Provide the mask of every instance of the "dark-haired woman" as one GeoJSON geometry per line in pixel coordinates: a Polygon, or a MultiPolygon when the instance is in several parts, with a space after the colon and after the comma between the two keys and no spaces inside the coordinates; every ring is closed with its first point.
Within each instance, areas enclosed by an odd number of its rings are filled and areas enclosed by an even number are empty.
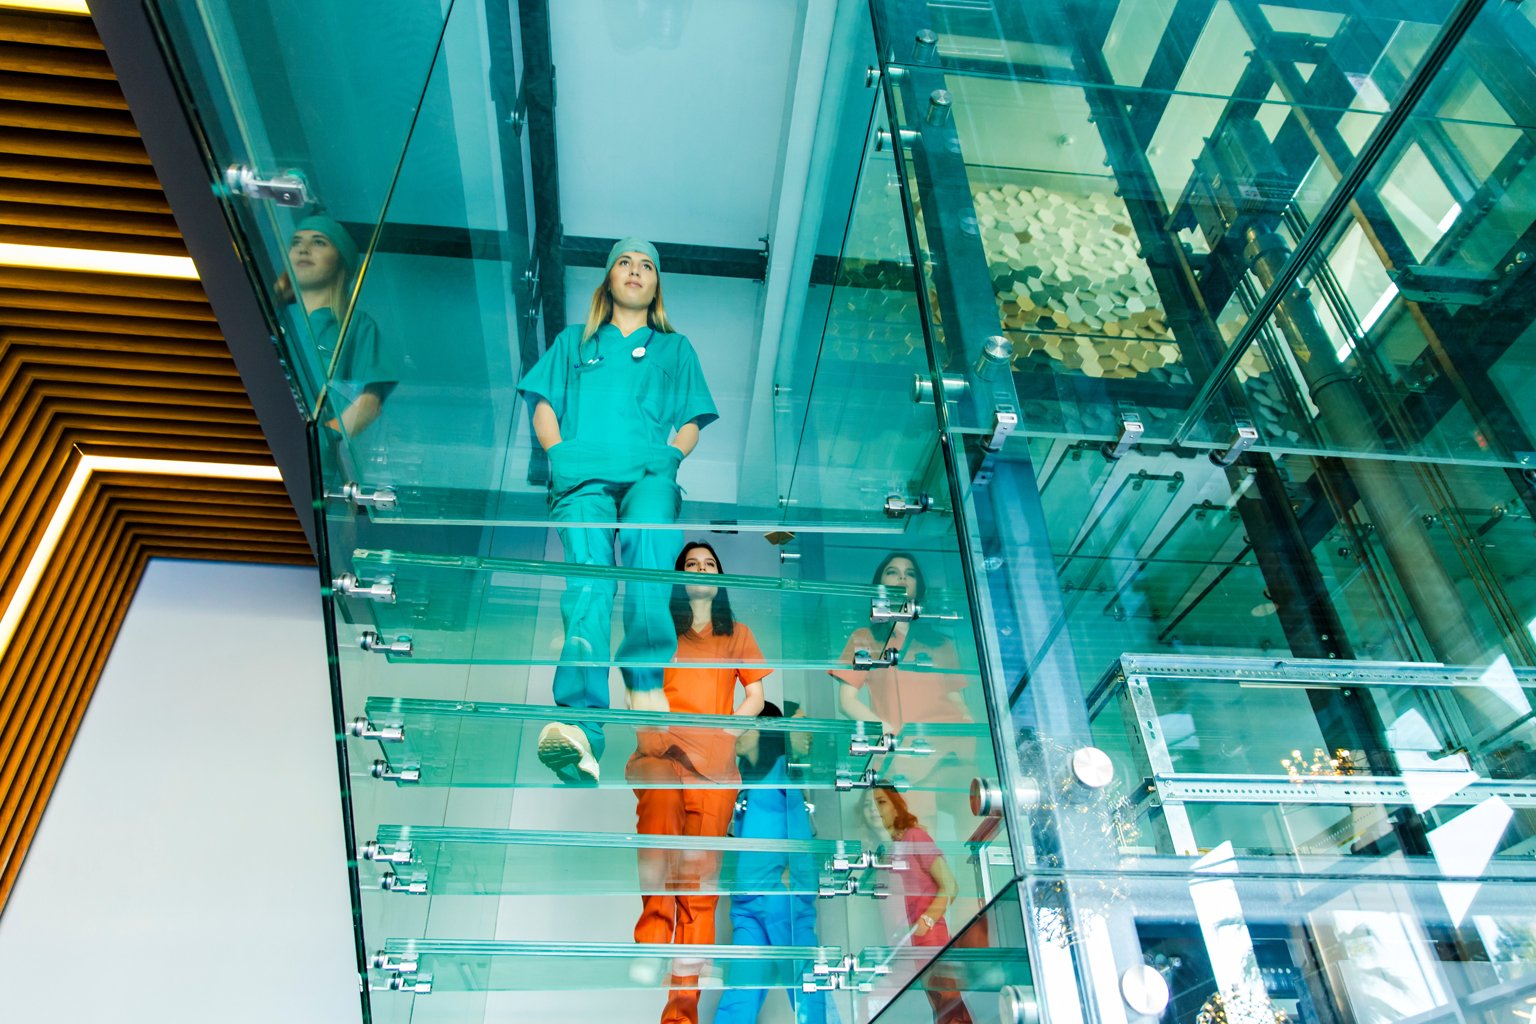
{"type": "MultiPolygon", "coordinates": [[[[864,650],[875,656],[890,648],[898,653],[897,665],[869,670],[841,669],[829,673],[839,680],[838,707],[852,720],[884,724],[884,731],[899,733],[906,722],[972,722],[961,692],[968,682],[963,675],[933,670],[958,667],[958,655],[952,640],[919,619],[916,623],[898,622],[888,628],[861,627],[849,637],[839,661],[851,665],[855,651],[864,650]],[[861,698],[861,691],[867,694],[868,702],[861,698]]],[[[872,582],[885,588],[890,595],[922,605],[926,594],[926,580],[913,555],[903,551],[889,554],[876,569],[872,582]]]]}
{"type": "MultiPolygon", "coordinates": [[[[969,723],[974,720],[964,701],[964,691],[971,679],[961,671],[958,648],[946,631],[919,617],[916,621],[861,627],[850,636],[840,657],[841,665],[851,665],[856,651],[864,650],[877,657],[887,648],[897,652],[896,664],[864,670],[843,667],[829,673],[838,680],[838,707],[847,718],[876,724],[881,731],[899,735],[907,723],[969,723]]],[[[944,794],[944,827],[954,826],[967,811],[966,791],[976,755],[975,740],[964,737],[930,738],[931,757],[898,757],[886,766],[888,771],[907,776],[916,788],[911,795],[922,814],[933,820],[939,818],[940,804],[936,794],[944,794]]],[[[872,582],[885,588],[894,605],[906,600],[924,606],[928,582],[913,554],[893,551],[876,568],[872,582]]]]}
{"type": "MultiPolygon", "coordinates": [[[[729,825],[740,777],[735,760],[735,735],[726,730],[678,727],[637,733],[638,746],[625,771],[637,794],[637,830],[640,834],[724,837],[729,825]]],[[[725,588],[705,582],[674,587],[670,607],[678,643],[674,662],[664,673],[664,690],[670,712],[755,717],[764,707],[762,679],[771,673],[750,628],[734,620],[725,588]]],[[[702,880],[717,871],[717,855],[641,850],[642,911],[634,931],[636,943],[713,944],[717,895],[696,893],[702,880]]],[[[672,987],[661,1024],[698,1024],[697,961],[674,959],[672,987]]],[[[722,573],[720,558],[709,543],[691,542],[677,556],[674,569],[707,576],[722,573]]]]}
{"type": "MultiPolygon", "coordinates": [[[[817,946],[816,913],[819,866],[810,855],[753,851],[737,855],[730,915],[733,945],[784,946],[817,946]]],[[[784,732],[746,731],[736,743],[742,779],[754,783],[737,802],[731,835],[743,839],[810,840],[814,833],[804,795],[790,778],[784,732]]],[[[713,1024],[755,1024],[765,999],[770,968],[764,963],[746,962],[740,971],[745,986],[729,988],[721,997],[713,1024]]],[[[828,1024],[828,1001],[821,991],[805,993],[794,987],[786,990],[798,1024],[828,1024]]],[[[782,717],[779,708],[767,701],[760,718],[782,717]]],[[[786,709],[793,718],[799,705],[786,701],[786,709]]]]}

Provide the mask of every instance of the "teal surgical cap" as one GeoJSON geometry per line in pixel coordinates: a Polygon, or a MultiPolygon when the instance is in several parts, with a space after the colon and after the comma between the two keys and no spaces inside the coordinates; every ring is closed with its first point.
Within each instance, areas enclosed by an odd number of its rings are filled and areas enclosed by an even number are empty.
{"type": "Polygon", "coordinates": [[[650,242],[634,237],[626,237],[616,242],[609,253],[605,270],[611,271],[619,257],[626,252],[640,252],[649,258],[658,272],[661,268],[659,257],[656,249],[650,242]]]}
{"type": "Polygon", "coordinates": [[[322,214],[316,214],[304,218],[296,227],[296,231],[305,230],[318,232],[328,238],[337,249],[344,265],[349,272],[357,271],[359,264],[359,253],[356,243],[348,231],[339,223],[330,217],[322,214]]]}

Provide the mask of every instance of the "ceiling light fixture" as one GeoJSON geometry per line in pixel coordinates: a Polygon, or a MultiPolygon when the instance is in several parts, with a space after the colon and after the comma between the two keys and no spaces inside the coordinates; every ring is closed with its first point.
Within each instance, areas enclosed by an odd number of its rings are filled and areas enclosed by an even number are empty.
{"type": "Polygon", "coordinates": [[[93,473],[100,472],[186,476],[206,478],[281,481],[280,470],[272,466],[84,455],[80,460],[22,575],[18,586],[0,619],[0,657],[5,653],[56,549],[93,473]]]}
{"type": "Polygon", "coordinates": [[[0,8],[28,10],[50,13],[72,14],[89,16],[89,11],[85,0],[0,0],[0,8]]]}
{"type": "Polygon", "coordinates": [[[199,276],[193,261],[188,257],[8,243],[0,243],[0,265],[56,270],[93,272],[197,280],[199,276]]]}

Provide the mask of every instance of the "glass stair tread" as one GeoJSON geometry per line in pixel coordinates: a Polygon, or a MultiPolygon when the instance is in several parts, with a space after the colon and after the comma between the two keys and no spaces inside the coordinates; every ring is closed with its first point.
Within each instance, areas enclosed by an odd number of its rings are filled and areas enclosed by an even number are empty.
{"type": "MultiPolygon", "coordinates": [[[[809,750],[791,763],[794,785],[806,789],[861,788],[874,780],[908,787],[910,776],[924,776],[914,787],[928,791],[968,792],[969,778],[962,773],[931,773],[919,771],[937,756],[930,740],[986,737],[984,723],[907,723],[885,750],[885,738],[868,731],[867,723],[811,718],[745,720],[735,716],[567,708],[543,705],[372,697],[365,702],[367,722],[377,729],[399,730],[399,738],[377,740],[382,764],[395,771],[411,769],[420,776],[397,780],[427,786],[545,788],[564,785],[537,758],[537,735],[549,722],[588,723],[602,726],[607,744],[600,762],[600,786],[615,788],[681,788],[626,778],[625,764],[637,748],[663,756],[675,746],[685,751],[733,749],[736,735],[745,728],[810,737],[809,750]],[[855,741],[874,749],[855,748],[855,741]]],[[[682,788],[742,789],[782,788],[783,782],[732,779],[699,779],[682,788]]]]}
{"type": "MultiPolygon", "coordinates": [[[[364,885],[406,895],[635,895],[656,891],[728,895],[883,896],[901,885],[901,873],[912,868],[910,859],[857,839],[782,839],[648,835],[612,832],[582,832],[383,825],[362,851],[364,885]],[[685,879],[679,870],[674,881],[641,883],[641,857],[674,853],[705,853],[685,879]],[[771,862],[775,870],[763,870],[764,862],[771,862]],[[782,872],[793,861],[796,870],[782,872]]],[[[935,844],[951,864],[965,864],[974,852],[974,844],[942,841],[935,844]]],[[[974,897],[975,880],[965,871],[956,876],[961,895],[974,897]]]]}
{"type": "MultiPolygon", "coordinates": [[[[614,528],[636,524],[602,520],[555,523],[549,516],[549,501],[544,491],[517,493],[482,490],[394,486],[395,502],[393,509],[369,509],[369,516],[377,524],[565,528],[569,527],[614,528]]],[[[762,506],[755,507],[736,503],[683,500],[675,522],[650,524],[659,528],[712,530],[729,529],[745,532],[768,532],[787,529],[809,533],[882,534],[894,537],[911,535],[913,524],[885,515],[882,495],[866,509],[762,506]]],[[[940,530],[937,519],[918,524],[924,532],[940,530]]]]}
{"type": "MultiPolygon", "coordinates": [[[[385,651],[390,662],[560,665],[563,630],[560,605],[564,593],[586,581],[613,584],[659,583],[669,586],[698,581],[681,572],[581,565],[537,560],[428,555],[361,549],[353,553],[352,568],[362,587],[389,578],[394,600],[371,602],[365,611],[348,606],[389,642],[409,638],[410,651],[385,651]]],[[[868,629],[876,605],[900,612],[905,599],[878,586],[760,576],[721,574],[710,581],[729,590],[735,620],[751,627],[769,668],[820,673],[850,667],[843,654],[848,639],[857,629],[868,629]]],[[[957,637],[963,634],[963,616],[949,608],[965,606],[959,597],[936,588],[917,611],[918,619],[957,637]]],[[[905,673],[975,676],[975,664],[937,664],[921,653],[901,665],[905,673]]],[[[609,660],[564,663],[602,666],[665,667],[672,662],[609,660]]],[[[613,632],[621,636],[624,601],[616,598],[612,614],[613,632]]],[[[890,635],[891,625],[874,626],[875,646],[890,635]]],[[[690,662],[696,668],[710,663],[690,662]]]]}
{"type": "Polygon", "coordinates": [[[667,990],[674,969],[688,970],[703,989],[758,988],[799,988],[811,965],[840,963],[842,952],[835,946],[692,945],[543,941],[389,939],[375,954],[371,973],[374,986],[388,988],[391,973],[421,979],[430,978],[433,991],[536,991],[667,990]]]}

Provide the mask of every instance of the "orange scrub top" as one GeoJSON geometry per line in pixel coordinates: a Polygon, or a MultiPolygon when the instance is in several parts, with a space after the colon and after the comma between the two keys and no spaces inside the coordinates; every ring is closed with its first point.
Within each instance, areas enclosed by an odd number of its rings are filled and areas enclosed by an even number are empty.
{"type": "MultiPolygon", "coordinates": [[[[856,688],[868,687],[871,707],[874,713],[898,731],[908,722],[952,723],[973,721],[963,705],[949,696],[969,685],[969,677],[959,673],[938,671],[934,668],[954,668],[959,660],[952,644],[947,638],[930,645],[911,638],[910,631],[901,644],[898,666],[863,670],[849,668],[832,670],[829,675],[856,688]]],[[[839,660],[851,666],[855,650],[864,649],[877,657],[884,648],[868,627],[853,632],[839,660]]]]}
{"type": "MultiPolygon", "coordinates": [[[[692,630],[679,636],[674,663],[664,671],[664,690],[671,712],[725,715],[734,713],[737,682],[744,686],[768,677],[772,670],[761,664],[765,659],[750,628],[737,621],[730,636],[716,636],[709,625],[701,632],[692,630]],[[709,662],[714,666],[690,668],[675,663],[688,661],[709,662]]],[[[686,756],[697,773],[716,782],[740,781],[735,755],[735,737],[717,729],[674,728],[668,731],[673,744],[686,756]]]]}

